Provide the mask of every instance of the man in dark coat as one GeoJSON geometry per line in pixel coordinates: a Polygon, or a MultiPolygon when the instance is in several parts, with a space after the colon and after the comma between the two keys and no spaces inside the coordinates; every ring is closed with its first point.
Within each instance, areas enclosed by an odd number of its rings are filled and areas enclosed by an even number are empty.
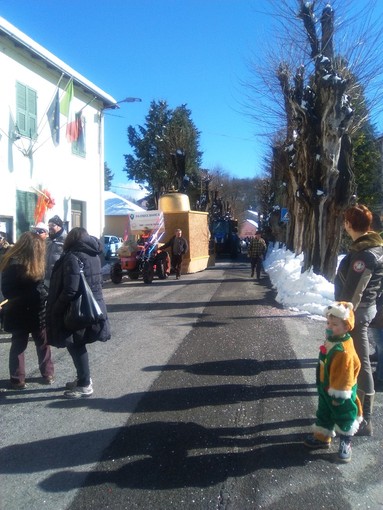
{"type": "Polygon", "coordinates": [[[175,235],[171,239],[160,248],[160,250],[164,250],[170,247],[171,249],[171,265],[176,275],[176,279],[179,279],[181,274],[182,257],[188,250],[188,244],[186,240],[182,235],[182,229],[175,229],[175,235]]]}
{"type": "Polygon", "coordinates": [[[44,279],[44,283],[47,288],[49,288],[50,280],[54,264],[60,257],[63,252],[63,247],[65,239],[67,235],[64,229],[63,222],[59,216],[56,215],[50,219],[48,223],[49,231],[49,238],[47,239],[46,260],[46,271],[44,279]]]}

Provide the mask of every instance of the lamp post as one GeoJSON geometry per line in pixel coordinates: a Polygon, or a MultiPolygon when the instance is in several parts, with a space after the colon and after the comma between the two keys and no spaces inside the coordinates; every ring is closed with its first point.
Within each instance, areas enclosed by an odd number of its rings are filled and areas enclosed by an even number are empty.
{"type": "Polygon", "coordinates": [[[131,97],[126,97],[126,98],[119,101],[109,107],[104,108],[104,110],[107,109],[111,109],[118,108],[118,105],[122,103],[129,103],[138,102],[142,102],[142,100],[141,98],[131,97]]]}
{"type": "MultiPolygon", "coordinates": [[[[99,124],[98,136],[99,138],[98,142],[99,162],[99,168],[100,176],[104,176],[104,110],[114,109],[119,109],[119,104],[124,103],[143,102],[141,98],[133,97],[127,97],[114,103],[109,106],[102,108],[98,114],[99,124]]],[[[100,195],[102,203],[101,212],[101,224],[104,230],[105,224],[105,213],[103,196],[104,190],[104,178],[100,178],[100,195]]],[[[108,115],[108,113],[105,114],[108,115]]]]}

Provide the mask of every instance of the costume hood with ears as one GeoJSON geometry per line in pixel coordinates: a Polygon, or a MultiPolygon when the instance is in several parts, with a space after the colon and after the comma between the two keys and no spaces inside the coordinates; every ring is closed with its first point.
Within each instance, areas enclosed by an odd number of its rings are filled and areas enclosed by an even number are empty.
{"type": "Polygon", "coordinates": [[[345,322],[348,327],[350,332],[354,328],[355,322],[355,316],[353,310],[353,304],[350,302],[340,301],[338,302],[334,302],[330,305],[324,310],[324,314],[327,318],[330,315],[339,318],[345,322]]]}

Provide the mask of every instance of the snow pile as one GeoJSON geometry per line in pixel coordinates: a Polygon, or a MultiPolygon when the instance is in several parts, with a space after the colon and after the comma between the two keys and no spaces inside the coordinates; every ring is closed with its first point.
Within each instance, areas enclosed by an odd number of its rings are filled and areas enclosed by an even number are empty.
{"type": "Polygon", "coordinates": [[[303,261],[303,255],[297,256],[284,248],[275,249],[271,248],[268,252],[267,256],[264,262],[264,269],[269,275],[272,285],[277,291],[276,301],[286,307],[290,309],[306,313],[314,318],[323,318],[323,309],[334,300],[334,285],[326,280],[323,276],[316,275],[311,270],[301,273],[303,261]]]}

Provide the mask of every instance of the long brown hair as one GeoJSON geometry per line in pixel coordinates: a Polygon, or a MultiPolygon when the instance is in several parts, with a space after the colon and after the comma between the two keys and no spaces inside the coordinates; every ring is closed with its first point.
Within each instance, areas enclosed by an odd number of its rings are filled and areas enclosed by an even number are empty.
{"type": "Polygon", "coordinates": [[[29,231],[22,234],[16,243],[12,247],[7,250],[0,263],[0,272],[4,270],[9,264],[11,259],[16,259],[18,264],[25,266],[26,276],[34,280],[38,280],[43,279],[45,271],[45,265],[46,243],[38,234],[29,231]]]}

